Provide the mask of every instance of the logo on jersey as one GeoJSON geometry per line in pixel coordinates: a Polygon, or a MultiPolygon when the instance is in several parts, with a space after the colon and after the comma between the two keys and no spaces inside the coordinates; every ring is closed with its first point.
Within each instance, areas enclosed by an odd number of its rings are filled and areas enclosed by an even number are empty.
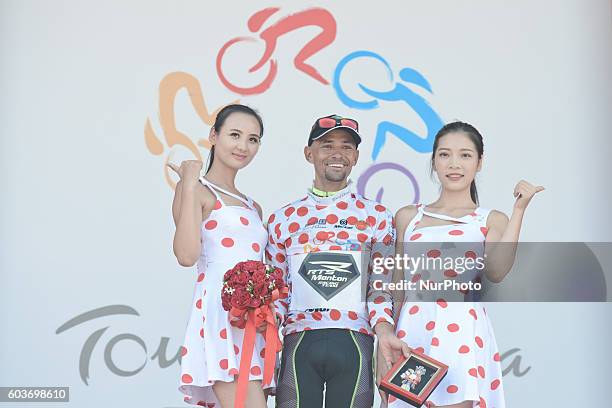
{"type": "Polygon", "coordinates": [[[319,218],[312,222],[308,223],[302,227],[301,231],[307,231],[311,229],[340,229],[351,230],[355,228],[358,230],[363,231],[367,229],[369,225],[366,220],[358,220],[351,223],[348,218],[339,220],[334,224],[329,224],[325,218],[319,218]]]}
{"type": "Polygon", "coordinates": [[[328,300],[337,295],[360,275],[359,270],[352,256],[348,254],[342,254],[330,252],[311,252],[306,257],[299,268],[298,272],[304,279],[312,287],[323,297],[328,300]]]}

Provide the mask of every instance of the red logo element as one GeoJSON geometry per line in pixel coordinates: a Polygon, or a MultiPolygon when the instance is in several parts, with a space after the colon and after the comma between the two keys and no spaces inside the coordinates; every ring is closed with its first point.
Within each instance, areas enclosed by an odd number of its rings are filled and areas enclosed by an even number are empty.
{"type": "Polygon", "coordinates": [[[324,244],[329,241],[330,243],[335,236],[336,236],[335,232],[331,231],[320,231],[318,232],[317,232],[314,239],[313,238],[313,243],[316,245],[320,245],[324,244]]]}
{"type": "MultiPolygon", "coordinates": [[[[259,38],[265,42],[265,50],[259,61],[248,70],[249,74],[259,70],[268,63],[268,71],[264,79],[260,83],[250,87],[241,87],[231,82],[224,73],[222,68],[223,60],[228,49],[238,42],[254,42],[258,40],[252,37],[235,37],[224,44],[217,55],[216,64],[216,69],[220,80],[229,90],[242,95],[262,94],[270,87],[276,76],[278,68],[277,61],[272,56],[276,48],[278,38],[285,34],[303,27],[312,26],[320,27],[322,31],[300,49],[294,60],[295,67],[306,74],[325,85],[330,84],[313,66],[304,62],[309,58],[333,42],[336,36],[336,21],[330,12],[321,8],[312,8],[286,16],[259,33],[259,38]]],[[[281,8],[273,7],[258,11],[250,17],[247,24],[249,29],[252,33],[258,32],[266,21],[281,8]]]]}

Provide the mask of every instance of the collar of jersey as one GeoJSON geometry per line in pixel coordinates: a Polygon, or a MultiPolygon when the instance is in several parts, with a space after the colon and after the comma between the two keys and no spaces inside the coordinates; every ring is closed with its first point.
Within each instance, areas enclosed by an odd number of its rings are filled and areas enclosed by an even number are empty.
{"type": "Polygon", "coordinates": [[[351,194],[352,190],[352,180],[349,179],[345,188],[336,192],[332,196],[322,197],[317,195],[312,192],[311,187],[307,191],[309,199],[319,204],[323,205],[327,205],[333,203],[342,198],[347,196],[347,195],[351,194]]]}

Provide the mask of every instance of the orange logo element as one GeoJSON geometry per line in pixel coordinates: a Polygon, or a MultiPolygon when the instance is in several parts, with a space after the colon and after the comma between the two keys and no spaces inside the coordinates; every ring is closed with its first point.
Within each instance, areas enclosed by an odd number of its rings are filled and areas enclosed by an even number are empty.
{"type": "MultiPolygon", "coordinates": [[[[199,81],[193,75],[183,72],[171,72],[161,80],[159,87],[159,122],[163,135],[163,143],[155,133],[148,117],[146,121],[144,131],[145,144],[150,153],[157,156],[166,153],[162,166],[166,182],[173,190],[176,184],[170,176],[168,167],[165,165],[172,159],[174,146],[181,146],[185,148],[193,155],[194,159],[202,161],[202,155],[199,148],[210,150],[211,144],[205,137],[195,141],[190,137],[177,129],[174,110],[177,93],[183,89],[187,91],[191,102],[197,114],[206,125],[213,126],[216,115],[223,107],[223,105],[210,114],[207,108],[199,81]]],[[[231,103],[239,103],[238,100],[231,103]]]]}

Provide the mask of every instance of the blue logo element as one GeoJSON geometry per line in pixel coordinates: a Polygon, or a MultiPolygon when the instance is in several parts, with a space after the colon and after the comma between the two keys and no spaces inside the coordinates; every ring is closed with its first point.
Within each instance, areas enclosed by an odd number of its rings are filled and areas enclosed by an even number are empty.
{"type": "Polygon", "coordinates": [[[427,129],[427,134],[423,137],[408,129],[390,121],[383,121],[378,124],[376,136],[372,154],[372,160],[376,160],[386,141],[387,133],[392,134],[419,153],[432,152],[434,136],[443,125],[442,119],[440,117],[423,97],[412,90],[404,84],[412,84],[424,89],[429,93],[433,93],[430,85],[426,78],[417,71],[411,68],[402,68],[399,73],[400,82],[394,83],[393,71],[387,61],[379,55],[373,52],[364,50],[350,53],[339,62],[334,73],[333,86],[340,101],[348,107],[364,110],[375,109],[379,107],[379,101],[395,102],[400,101],[404,102],[416,112],[424,123],[427,129]],[[357,86],[368,96],[367,100],[358,100],[351,97],[342,89],[341,78],[346,66],[351,62],[367,58],[376,60],[383,64],[387,72],[388,78],[395,85],[391,90],[381,91],[372,89],[360,83],[357,86]]]}

